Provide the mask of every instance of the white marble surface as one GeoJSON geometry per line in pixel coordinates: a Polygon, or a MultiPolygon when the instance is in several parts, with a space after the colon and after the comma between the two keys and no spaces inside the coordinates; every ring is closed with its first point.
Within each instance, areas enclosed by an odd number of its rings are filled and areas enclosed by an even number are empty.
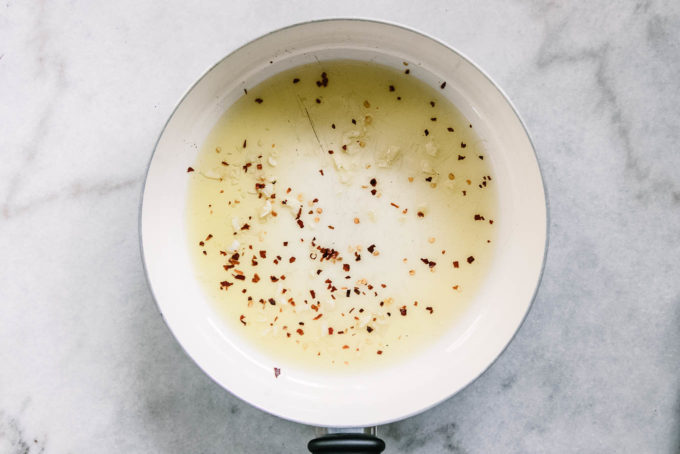
{"type": "Polygon", "coordinates": [[[137,213],[143,174],[157,135],[180,95],[210,65],[237,46],[269,30],[298,21],[332,16],[361,16],[401,22],[437,36],[472,57],[498,81],[521,111],[533,136],[547,181],[551,207],[551,244],[543,283],[528,319],[509,349],[485,375],[458,395],[424,414],[381,428],[390,453],[591,452],[680,453],[680,125],[680,2],[663,2],[430,2],[426,8],[413,2],[272,2],[168,1],[162,2],[2,1],[0,15],[0,453],[161,453],[302,452],[314,429],[277,419],[248,406],[211,382],[181,350],[159,317],[142,274],[137,235],[137,213]]]}

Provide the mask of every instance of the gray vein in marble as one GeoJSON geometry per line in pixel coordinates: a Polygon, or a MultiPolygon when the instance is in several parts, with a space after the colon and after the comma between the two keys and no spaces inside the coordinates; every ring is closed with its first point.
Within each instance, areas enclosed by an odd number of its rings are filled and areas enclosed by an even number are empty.
{"type": "Polygon", "coordinates": [[[12,191],[7,197],[2,206],[2,212],[3,218],[7,220],[23,214],[40,208],[49,203],[59,200],[65,200],[94,195],[101,196],[105,195],[139,185],[143,182],[141,177],[134,177],[118,181],[108,181],[89,183],[83,183],[75,182],[60,190],[55,192],[42,195],[26,203],[19,205],[13,204],[11,201],[12,191]]]}
{"type": "MultiPolygon", "coordinates": [[[[649,181],[650,171],[640,163],[639,150],[634,146],[630,135],[631,123],[620,103],[618,94],[612,83],[612,70],[610,62],[611,44],[607,41],[597,47],[576,49],[562,42],[564,29],[573,22],[573,14],[567,14],[566,18],[559,20],[554,26],[549,19],[545,19],[546,34],[540,46],[536,60],[536,66],[541,70],[558,65],[568,66],[580,62],[588,62],[595,66],[595,83],[601,96],[601,106],[609,112],[611,127],[621,141],[621,145],[624,152],[626,168],[638,182],[643,183],[637,187],[636,198],[644,200],[656,196],[660,193],[670,193],[673,203],[680,199],[680,187],[674,175],[649,181]]],[[[661,18],[654,13],[647,21],[647,41],[658,46],[668,46],[672,41],[668,28],[672,26],[668,17],[661,18]]],[[[634,13],[645,14],[649,11],[651,2],[647,1],[635,5],[634,13]]]]}
{"type": "Polygon", "coordinates": [[[435,446],[444,450],[444,452],[456,454],[467,454],[469,451],[465,449],[457,438],[458,427],[455,422],[448,422],[438,425],[433,428],[429,427],[415,433],[407,428],[403,427],[404,424],[398,422],[385,426],[384,433],[380,432],[379,435],[383,435],[391,442],[387,444],[393,449],[397,449],[401,452],[410,453],[422,450],[423,447],[428,446],[431,451],[435,446]]]}
{"type": "Polygon", "coordinates": [[[45,441],[34,437],[29,437],[19,421],[16,417],[7,414],[0,409],[0,452],[11,454],[40,454],[45,452],[45,441]]]}
{"type": "MultiPolygon", "coordinates": [[[[23,147],[22,153],[24,157],[24,161],[9,182],[5,199],[2,205],[3,218],[7,219],[13,215],[12,202],[25,180],[30,166],[36,158],[45,142],[46,132],[52,121],[56,107],[59,103],[67,87],[67,83],[63,58],[55,50],[46,51],[49,35],[44,23],[46,0],[40,0],[39,5],[39,10],[35,16],[35,21],[31,26],[35,32],[32,40],[36,42],[35,60],[38,64],[35,76],[40,82],[53,84],[52,94],[49,98],[43,110],[31,135],[32,140],[23,147]],[[49,71],[47,62],[51,57],[54,61],[53,66],[57,71],[49,71]],[[54,77],[49,76],[54,73],[54,77]]],[[[48,197],[48,200],[53,200],[57,197],[48,197]]],[[[17,211],[24,211],[26,207],[17,211]]]]}

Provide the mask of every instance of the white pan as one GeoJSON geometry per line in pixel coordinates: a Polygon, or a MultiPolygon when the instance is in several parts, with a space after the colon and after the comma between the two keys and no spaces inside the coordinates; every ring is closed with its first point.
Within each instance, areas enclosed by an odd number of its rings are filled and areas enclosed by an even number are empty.
{"type": "MultiPolygon", "coordinates": [[[[339,429],[376,426],[415,415],[451,397],[482,374],[504,350],[521,325],[529,309],[541,277],[547,241],[547,209],[543,183],[532,143],[516,111],[503,93],[484,72],[455,50],[419,32],[387,23],[353,19],[310,22],[275,31],[236,50],[211,68],[184,96],[163,129],[150,162],[143,192],[140,220],[142,254],[149,283],[162,316],[182,347],[201,369],[225,389],[263,411],[300,423],[339,429]],[[317,60],[351,59],[372,61],[399,68],[403,61],[410,62],[411,74],[434,86],[446,81],[446,90],[441,90],[474,125],[485,146],[499,194],[499,206],[495,261],[480,291],[464,313],[438,342],[406,362],[352,377],[327,375],[288,368],[275,378],[272,360],[255,350],[231,330],[209,301],[196,278],[186,233],[187,167],[191,166],[207,134],[229,106],[243,94],[243,88],[251,87],[280,71],[317,60]]],[[[309,445],[312,452],[380,452],[384,445],[376,438],[346,435],[335,436],[341,440],[318,439],[309,445]]]]}

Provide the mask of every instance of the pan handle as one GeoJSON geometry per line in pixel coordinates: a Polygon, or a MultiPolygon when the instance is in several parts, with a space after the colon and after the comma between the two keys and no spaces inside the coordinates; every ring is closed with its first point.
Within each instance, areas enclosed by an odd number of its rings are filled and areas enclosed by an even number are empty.
{"type": "Polygon", "coordinates": [[[375,427],[363,429],[324,429],[322,433],[326,434],[312,440],[308,444],[308,448],[311,453],[316,454],[379,454],[385,449],[385,445],[384,441],[375,436],[376,431],[375,427]]]}

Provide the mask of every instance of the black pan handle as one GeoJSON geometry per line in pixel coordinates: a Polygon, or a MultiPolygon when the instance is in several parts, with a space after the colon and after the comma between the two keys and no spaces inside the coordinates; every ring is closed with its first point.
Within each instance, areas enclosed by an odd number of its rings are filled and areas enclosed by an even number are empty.
{"type": "Polygon", "coordinates": [[[385,444],[383,440],[372,435],[361,433],[333,433],[311,440],[308,444],[308,448],[311,453],[316,454],[377,454],[382,452],[385,448],[385,444]]]}

